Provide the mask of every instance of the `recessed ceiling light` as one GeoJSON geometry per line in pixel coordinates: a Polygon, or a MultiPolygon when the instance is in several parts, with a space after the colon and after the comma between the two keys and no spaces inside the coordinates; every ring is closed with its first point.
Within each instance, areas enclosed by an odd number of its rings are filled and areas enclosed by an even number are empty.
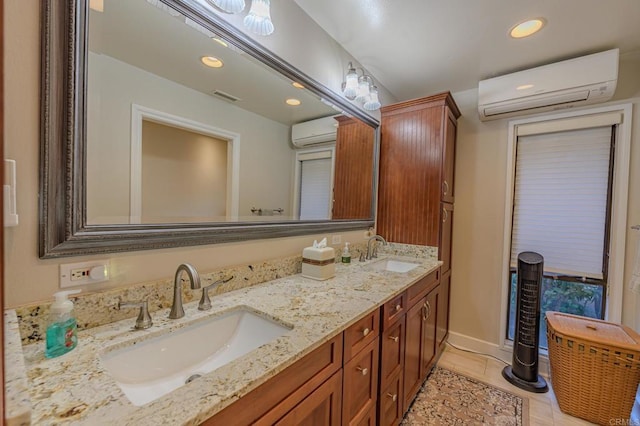
{"type": "Polygon", "coordinates": [[[213,37],[213,40],[219,44],[225,47],[228,47],[228,43],[220,38],[216,37],[213,37]]]}
{"type": "Polygon", "coordinates": [[[513,27],[510,31],[510,36],[513,38],[523,38],[531,35],[537,32],[542,29],[546,22],[543,18],[537,18],[522,22],[513,27]]]}
{"type": "Polygon", "coordinates": [[[291,106],[299,106],[301,103],[301,101],[297,99],[293,98],[288,98],[290,99],[286,99],[285,103],[291,106]]]}
{"type": "Polygon", "coordinates": [[[224,66],[223,62],[219,59],[215,57],[211,56],[205,56],[201,57],[201,62],[205,65],[209,67],[216,68],[220,68],[224,66]]]}
{"type": "Polygon", "coordinates": [[[534,87],[534,85],[532,84],[524,84],[526,85],[521,85],[516,88],[516,90],[524,90],[529,89],[534,87]]]}
{"type": "Polygon", "coordinates": [[[292,85],[296,88],[300,89],[304,89],[304,86],[301,84],[297,82],[293,82],[292,85]]]}

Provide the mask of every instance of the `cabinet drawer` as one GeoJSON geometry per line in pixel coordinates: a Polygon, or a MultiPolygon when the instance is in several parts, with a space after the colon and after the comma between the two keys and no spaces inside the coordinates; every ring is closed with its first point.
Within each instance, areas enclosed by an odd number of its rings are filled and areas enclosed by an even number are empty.
{"type": "Polygon", "coordinates": [[[384,331],[381,337],[381,360],[380,377],[381,387],[384,388],[389,380],[403,370],[405,346],[405,332],[406,316],[403,316],[391,329],[384,331]]]}
{"type": "Polygon", "coordinates": [[[377,338],[354,356],[352,360],[345,364],[343,374],[344,379],[343,386],[343,407],[342,425],[357,425],[375,409],[377,397],[378,383],[378,348],[379,342],[377,338]]]}
{"type": "Polygon", "coordinates": [[[294,407],[308,395],[340,369],[342,365],[342,333],[318,348],[277,375],[210,418],[201,424],[206,425],[230,425],[251,424],[267,413],[273,420],[271,424],[294,407]]]}
{"type": "Polygon", "coordinates": [[[344,331],[344,361],[347,362],[356,354],[377,337],[379,333],[379,326],[380,310],[377,308],[344,331]]]}
{"type": "Polygon", "coordinates": [[[440,269],[438,269],[420,280],[412,286],[407,290],[407,299],[408,297],[407,305],[410,309],[413,306],[432,289],[437,285],[439,279],[440,273],[440,269]]]}
{"type": "Polygon", "coordinates": [[[383,321],[382,330],[386,330],[405,314],[407,309],[407,292],[405,292],[393,299],[387,302],[383,305],[382,314],[383,321]]]}
{"type": "Polygon", "coordinates": [[[379,404],[379,413],[378,418],[380,426],[395,425],[399,425],[403,417],[403,407],[401,394],[402,388],[402,373],[395,375],[389,382],[386,387],[381,388],[379,404]]]}

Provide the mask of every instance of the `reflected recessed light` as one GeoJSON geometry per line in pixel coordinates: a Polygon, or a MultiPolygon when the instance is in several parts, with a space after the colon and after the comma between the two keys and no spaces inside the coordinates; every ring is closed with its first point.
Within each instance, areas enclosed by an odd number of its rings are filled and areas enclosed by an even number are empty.
{"type": "Polygon", "coordinates": [[[522,22],[513,27],[510,31],[510,36],[514,38],[521,38],[529,36],[537,32],[542,29],[546,22],[543,18],[537,18],[522,22]]]}
{"type": "Polygon", "coordinates": [[[209,67],[216,68],[220,68],[224,66],[223,62],[219,59],[215,57],[209,56],[205,56],[201,57],[201,62],[205,65],[209,67]]]}
{"type": "Polygon", "coordinates": [[[297,99],[293,98],[288,98],[290,99],[286,99],[285,103],[291,106],[299,106],[301,103],[301,101],[297,99]]]}
{"type": "Polygon", "coordinates": [[[220,38],[216,37],[213,37],[213,40],[219,44],[225,47],[228,47],[228,43],[220,38]]]}
{"type": "Polygon", "coordinates": [[[521,85],[516,88],[516,90],[524,90],[529,89],[534,87],[534,85],[532,84],[524,84],[526,85],[521,85]]]}
{"type": "Polygon", "coordinates": [[[292,85],[296,88],[300,89],[304,89],[304,86],[301,84],[297,82],[293,82],[292,85]]]}

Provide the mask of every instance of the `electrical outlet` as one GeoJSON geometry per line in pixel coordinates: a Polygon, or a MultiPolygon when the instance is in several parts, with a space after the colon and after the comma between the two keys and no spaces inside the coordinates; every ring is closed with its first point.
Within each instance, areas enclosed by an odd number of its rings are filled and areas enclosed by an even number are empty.
{"type": "Polygon", "coordinates": [[[333,235],[332,238],[332,244],[334,245],[341,244],[341,235],[333,235]]]}
{"type": "Polygon", "coordinates": [[[110,277],[110,260],[96,260],[94,261],[90,261],[71,264],[60,264],[60,287],[63,288],[108,281],[110,277]]]}

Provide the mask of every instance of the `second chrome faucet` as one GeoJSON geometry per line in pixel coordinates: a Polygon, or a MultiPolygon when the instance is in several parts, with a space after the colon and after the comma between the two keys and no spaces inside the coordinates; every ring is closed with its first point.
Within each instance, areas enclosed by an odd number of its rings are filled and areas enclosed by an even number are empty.
{"type": "Polygon", "coordinates": [[[174,292],[173,301],[169,317],[171,319],[176,319],[184,317],[185,313],[183,308],[182,295],[182,287],[181,276],[183,272],[186,272],[189,280],[191,289],[197,289],[201,288],[200,277],[196,269],[191,264],[186,263],[178,266],[175,276],[174,283],[174,292]]]}

